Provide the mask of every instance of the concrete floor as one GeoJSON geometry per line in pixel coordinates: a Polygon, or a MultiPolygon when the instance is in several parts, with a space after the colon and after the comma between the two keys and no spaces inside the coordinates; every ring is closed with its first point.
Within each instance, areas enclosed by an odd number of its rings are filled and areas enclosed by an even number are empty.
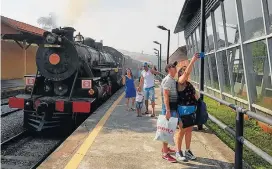
{"type": "MultiPolygon", "coordinates": [[[[120,103],[115,103],[120,94],[117,93],[118,95],[107,101],[104,106],[97,110],[97,112],[89,117],[59,148],[44,161],[39,168],[64,168],[69,162],[73,164],[73,161],[79,163],[73,168],[86,169],[143,169],[149,168],[154,169],[165,169],[169,168],[173,169],[188,168],[197,168],[201,169],[220,168],[224,169],[233,167],[233,163],[234,155],[233,151],[229,148],[207,129],[203,131],[194,131],[191,145],[191,149],[197,157],[197,161],[190,161],[186,163],[178,163],[172,164],[166,161],[161,158],[161,149],[162,143],[154,140],[156,129],[156,118],[152,118],[148,116],[136,117],[136,112],[128,111],[125,110],[125,99],[121,98],[120,103]],[[97,123],[106,112],[106,111],[115,106],[108,119],[96,137],[95,135],[93,143],[86,143],[85,140],[88,136],[93,134],[93,129],[97,123]],[[85,153],[80,153],[79,149],[87,151],[85,153]],[[77,158],[74,157],[76,153],[77,158]]],[[[157,96],[156,114],[161,113],[161,99],[159,96],[159,88],[156,88],[156,98],[157,96]]]]}

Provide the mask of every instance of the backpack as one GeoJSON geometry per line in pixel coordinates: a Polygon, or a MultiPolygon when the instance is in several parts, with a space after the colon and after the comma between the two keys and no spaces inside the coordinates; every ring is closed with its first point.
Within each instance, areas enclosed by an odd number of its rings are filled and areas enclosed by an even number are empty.
{"type": "Polygon", "coordinates": [[[200,98],[197,103],[196,118],[196,125],[201,125],[206,123],[208,119],[207,107],[206,106],[205,102],[203,102],[200,98]]]}

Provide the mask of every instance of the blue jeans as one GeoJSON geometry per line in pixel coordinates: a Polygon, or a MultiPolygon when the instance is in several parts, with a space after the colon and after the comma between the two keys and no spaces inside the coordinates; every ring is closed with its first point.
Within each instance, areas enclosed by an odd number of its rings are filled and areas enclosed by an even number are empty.
{"type": "Polygon", "coordinates": [[[151,99],[149,100],[152,102],[156,101],[155,100],[155,94],[154,87],[149,87],[151,88],[144,88],[144,94],[145,100],[151,99]]]}

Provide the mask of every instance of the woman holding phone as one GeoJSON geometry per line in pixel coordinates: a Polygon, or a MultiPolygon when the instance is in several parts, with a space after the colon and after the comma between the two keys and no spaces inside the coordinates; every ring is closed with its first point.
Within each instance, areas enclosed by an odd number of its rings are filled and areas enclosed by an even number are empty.
{"type": "Polygon", "coordinates": [[[179,125],[179,132],[177,138],[177,145],[176,160],[179,161],[187,161],[187,159],[191,160],[195,160],[196,158],[190,149],[191,140],[192,136],[192,131],[195,118],[195,114],[197,103],[198,95],[197,97],[195,89],[193,86],[188,80],[194,64],[198,59],[200,54],[196,53],[193,57],[188,66],[188,67],[185,66],[181,68],[178,72],[178,80],[177,87],[178,99],[177,103],[178,103],[179,125]],[[181,149],[182,145],[182,141],[185,134],[185,139],[186,149],[184,153],[181,149]]]}

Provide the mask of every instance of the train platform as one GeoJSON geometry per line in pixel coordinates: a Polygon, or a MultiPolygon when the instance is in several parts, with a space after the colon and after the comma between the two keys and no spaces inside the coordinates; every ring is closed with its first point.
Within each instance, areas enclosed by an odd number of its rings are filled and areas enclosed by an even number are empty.
{"type": "MultiPolygon", "coordinates": [[[[144,169],[148,168],[155,169],[164,169],[197,168],[204,169],[223,168],[221,169],[233,168],[234,152],[229,148],[210,131],[206,128],[202,131],[194,130],[192,139],[191,148],[194,153],[197,157],[197,160],[183,163],[170,163],[162,159],[161,154],[162,143],[158,141],[154,141],[156,130],[156,118],[151,118],[150,116],[136,117],[136,112],[130,111],[126,111],[124,93],[121,89],[101,106],[66,139],[38,168],[43,169],[49,169],[47,168],[58,169],[62,168],[69,169],[87,169],[91,168],[96,169],[144,169]]],[[[161,111],[161,100],[159,86],[156,85],[155,94],[156,92],[156,104],[155,109],[157,116],[161,111]]]]}

